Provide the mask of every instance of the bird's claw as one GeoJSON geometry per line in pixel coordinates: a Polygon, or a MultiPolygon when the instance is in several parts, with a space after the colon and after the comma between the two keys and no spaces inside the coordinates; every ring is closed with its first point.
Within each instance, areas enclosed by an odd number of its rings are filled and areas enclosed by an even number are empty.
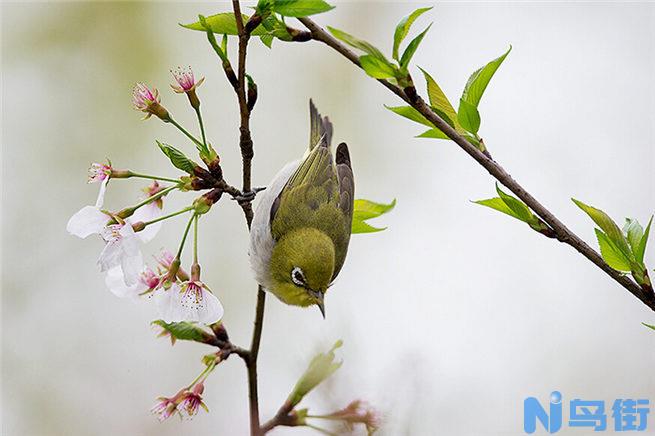
{"type": "Polygon", "coordinates": [[[257,194],[258,193],[266,189],[266,187],[255,187],[250,190],[251,191],[244,192],[240,192],[240,194],[236,196],[235,196],[231,198],[239,203],[243,203],[252,202],[255,198],[257,194]]]}

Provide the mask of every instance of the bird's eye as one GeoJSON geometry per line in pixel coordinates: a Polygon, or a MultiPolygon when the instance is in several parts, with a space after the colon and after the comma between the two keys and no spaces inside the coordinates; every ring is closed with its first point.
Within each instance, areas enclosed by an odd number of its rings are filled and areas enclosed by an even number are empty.
{"type": "Polygon", "coordinates": [[[303,271],[298,267],[294,267],[291,273],[291,278],[294,284],[295,284],[302,287],[306,286],[306,283],[303,271]]]}

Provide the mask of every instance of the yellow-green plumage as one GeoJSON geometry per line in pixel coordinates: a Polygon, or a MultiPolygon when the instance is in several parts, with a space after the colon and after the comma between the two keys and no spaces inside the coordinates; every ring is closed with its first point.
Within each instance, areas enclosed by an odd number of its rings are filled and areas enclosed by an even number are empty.
{"type": "Polygon", "coordinates": [[[353,176],[347,147],[344,142],[337,147],[336,160],[330,149],[332,126],[327,117],[322,118],[310,100],[310,113],[311,125],[309,154],[302,161],[278,176],[271,185],[272,189],[262,201],[257,209],[251,235],[251,262],[259,283],[285,303],[300,306],[319,305],[322,311],[323,296],[341,269],[346,257],[351,230],[354,192],[353,176]]]}

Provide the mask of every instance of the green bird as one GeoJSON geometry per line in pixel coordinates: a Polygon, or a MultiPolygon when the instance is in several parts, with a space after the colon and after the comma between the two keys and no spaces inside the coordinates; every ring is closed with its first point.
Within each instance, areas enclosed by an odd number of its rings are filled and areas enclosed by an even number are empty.
{"type": "Polygon", "coordinates": [[[325,318],[324,296],[328,289],[339,273],[344,263],[350,241],[354,200],[354,177],[347,145],[343,143],[338,144],[334,158],[330,146],[333,130],[332,124],[327,117],[322,117],[310,99],[310,134],[309,149],[303,158],[289,163],[278,173],[261,196],[251,227],[250,250],[250,263],[259,284],[287,304],[305,307],[316,304],[325,318]]]}

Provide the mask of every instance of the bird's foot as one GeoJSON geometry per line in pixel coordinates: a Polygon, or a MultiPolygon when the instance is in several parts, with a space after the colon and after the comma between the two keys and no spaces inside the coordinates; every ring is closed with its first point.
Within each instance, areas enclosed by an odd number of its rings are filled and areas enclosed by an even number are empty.
{"type": "Polygon", "coordinates": [[[257,194],[258,193],[266,189],[266,187],[255,187],[250,190],[251,191],[243,192],[238,193],[240,194],[231,198],[239,203],[245,203],[252,202],[255,198],[257,194]]]}

